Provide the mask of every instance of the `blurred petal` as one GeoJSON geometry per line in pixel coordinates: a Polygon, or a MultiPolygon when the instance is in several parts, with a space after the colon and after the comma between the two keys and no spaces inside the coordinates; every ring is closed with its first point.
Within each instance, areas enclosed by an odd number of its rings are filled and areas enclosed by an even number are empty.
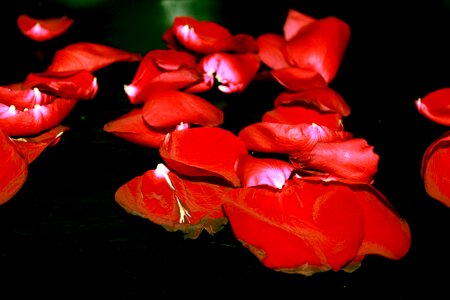
{"type": "Polygon", "coordinates": [[[150,126],[157,127],[166,127],[175,126],[182,123],[194,124],[204,126],[217,126],[223,123],[224,116],[222,110],[202,98],[195,95],[174,90],[160,90],[162,91],[152,93],[150,99],[143,104],[143,115],[144,119],[150,126]]]}
{"type": "Polygon", "coordinates": [[[117,62],[135,62],[139,61],[143,58],[140,54],[100,44],[85,42],[81,42],[69,45],[62,49],[57,51],[54,56],[52,62],[47,69],[48,72],[59,72],[85,70],[91,72],[93,72],[117,62]]]}
{"type": "Polygon", "coordinates": [[[200,127],[183,130],[175,131],[170,133],[163,144],[160,149],[160,155],[169,167],[182,174],[190,176],[211,176],[220,178],[226,180],[234,186],[240,186],[240,181],[235,171],[235,166],[240,155],[247,153],[244,143],[230,131],[217,127],[200,127]]]}
{"type": "Polygon", "coordinates": [[[447,132],[431,144],[427,149],[422,159],[421,174],[424,181],[425,188],[428,195],[449,207],[450,207],[450,132],[447,132]]]}
{"type": "Polygon", "coordinates": [[[17,23],[19,28],[22,33],[29,38],[35,41],[41,42],[49,40],[59,36],[66,32],[70,28],[74,21],[73,19],[67,16],[64,16],[56,18],[40,19],[36,19],[24,14],[18,16],[17,23]]]}
{"type": "Polygon", "coordinates": [[[445,126],[450,126],[450,88],[442,88],[429,93],[423,99],[419,99],[415,101],[416,106],[420,114],[432,121],[445,126]]]}
{"type": "Polygon", "coordinates": [[[26,180],[28,172],[28,164],[25,158],[20,155],[11,139],[0,129],[0,164],[2,167],[0,174],[0,205],[11,199],[22,187],[26,180]]]}
{"type": "Polygon", "coordinates": [[[165,129],[150,128],[143,118],[142,108],[135,108],[124,115],[105,124],[103,130],[130,142],[143,146],[153,148],[159,148],[163,142],[166,134],[169,130],[164,128],[165,129]]]}
{"type": "Polygon", "coordinates": [[[314,124],[288,124],[261,122],[252,124],[242,129],[238,135],[244,142],[248,150],[260,152],[270,152],[288,154],[298,151],[311,151],[317,142],[329,142],[350,139],[351,133],[340,131],[333,131],[325,126],[321,126],[314,124]]]}

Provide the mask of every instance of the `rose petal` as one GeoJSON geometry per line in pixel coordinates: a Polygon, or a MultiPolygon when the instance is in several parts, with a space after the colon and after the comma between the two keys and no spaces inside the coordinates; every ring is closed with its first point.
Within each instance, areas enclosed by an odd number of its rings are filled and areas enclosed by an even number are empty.
{"type": "Polygon", "coordinates": [[[445,126],[450,126],[450,88],[442,88],[429,93],[422,99],[415,100],[415,104],[420,114],[432,121],[445,126]]]}
{"type": "Polygon", "coordinates": [[[271,75],[282,85],[286,88],[291,91],[299,91],[304,90],[324,88],[327,84],[321,74],[309,69],[293,67],[289,67],[287,68],[279,69],[271,71],[271,75]]]}
{"type": "Polygon", "coordinates": [[[283,36],[276,34],[268,33],[260,35],[257,39],[259,50],[258,54],[262,62],[272,69],[281,69],[291,67],[286,59],[287,55],[285,48],[286,42],[283,36]]]}
{"type": "Polygon", "coordinates": [[[26,36],[31,39],[35,41],[41,42],[49,40],[57,37],[61,35],[67,31],[71,27],[74,22],[73,19],[67,16],[63,16],[55,18],[41,19],[36,19],[24,14],[20,14],[17,20],[17,24],[21,32],[26,36]]]}
{"type": "Polygon", "coordinates": [[[289,41],[290,40],[298,34],[298,32],[308,25],[318,20],[316,20],[316,19],[293,9],[289,9],[288,12],[283,28],[284,36],[285,40],[289,41]]]}
{"type": "Polygon", "coordinates": [[[15,108],[20,110],[29,109],[33,107],[37,104],[42,106],[48,104],[52,102],[56,99],[56,96],[40,92],[38,88],[34,88],[32,89],[25,87],[23,83],[16,83],[5,86],[0,86],[0,103],[9,106],[14,105],[15,108]]]}

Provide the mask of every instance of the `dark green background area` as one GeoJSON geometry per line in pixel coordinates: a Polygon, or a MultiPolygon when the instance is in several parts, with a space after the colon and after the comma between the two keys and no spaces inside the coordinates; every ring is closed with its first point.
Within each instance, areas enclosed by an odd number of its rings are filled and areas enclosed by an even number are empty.
{"type": "MultiPolygon", "coordinates": [[[[91,41],[145,54],[149,50],[165,48],[160,36],[171,24],[171,17],[177,14],[188,14],[200,19],[219,22],[233,33],[246,33],[256,36],[268,32],[281,33],[289,6],[317,18],[333,15],[347,22],[353,34],[336,78],[330,85],[345,98],[353,112],[344,121],[345,130],[367,141],[381,157],[374,184],[410,224],[412,235],[412,247],[400,262],[369,255],[355,273],[329,272],[306,276],[276,272],[266,268],[236,240],[229,226],[212,237],[205,233],[195,240],[184,240],[180,233],[169,232],[145,219],[128,214],[114,201],[114,193],[124,183],[156,166],[161,160],[156,150],[131,144],[103,131],[103,124],[122,115],[131,108],[122,86],[131,83],[138,63],[117,63],[95,72],[99,85],[99,92],[95,99],[78,103],[74,110],[62,124],[70,127],[56,146],[48,148],[29,167],[29,175],[25,184],[15,197],[0,207],[0,299],[16,299],[20,296],[40,296],[46,299],[65,299],[73,295],[83,299],[95,297],[123,299],[209,298],[242,296],[302,299],[330,297],[362,299],[410,299],[421,293],[446,295],[448,282],[445,274],[450,266],[448,235],[450,227],[450,209],[427,196],[420,175],[421,158],[428,145],[449,129],[421,117],[414,106],[415,100],[438,88],[450,86],[450,45],[450,5],[448,1],[322,1],[305,0],[249,1],[203,1],[85,0],[31,1],[11,1],[9,9],[1,9],[0,86],[23,81],[28,73],[44,71],[54,52],[73,42],[91,41]],[[33,42],[21,35],[14,22],[21,12],[35,17],[72,16],[76,21],[65,35],[44,43],[33,42]]],[[[272,108],[272,101],[279,90],[277,86],[252,83],[244,93],[238,95],[208,94],[209,101],[226,103],[224,127],[236,132],[244,126],[258,120],[265,111],[272,108]]]]}

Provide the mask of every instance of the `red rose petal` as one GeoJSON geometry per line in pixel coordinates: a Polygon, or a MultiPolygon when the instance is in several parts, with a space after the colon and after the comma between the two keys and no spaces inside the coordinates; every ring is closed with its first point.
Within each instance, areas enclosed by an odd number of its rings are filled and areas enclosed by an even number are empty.
{"type": "Polygon", "coordinates": [[[22,33],[29,38],[33,40],[41,42],[49,40],[59,36],[66,32],[72,25],[74,21],[73,19],[67,16],[63,16],[55,18],[43,19],[36,19],[24,14],[18,16],[17,23],[19,28],[22,33]]]}
{"type": "Polygon", "coordinates": [[[450,126],[450,88],[442,88],[432,92],[428,94],[422,99],[416,100],[415,104],[420,114],[432,121],[445,126],[450,126]]]}

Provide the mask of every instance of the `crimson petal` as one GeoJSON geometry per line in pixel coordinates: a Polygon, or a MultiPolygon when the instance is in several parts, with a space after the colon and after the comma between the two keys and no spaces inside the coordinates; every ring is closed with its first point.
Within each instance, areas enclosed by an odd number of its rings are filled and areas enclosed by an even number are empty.
{"type": "Polygon", "coordinates": [[[66,32],[70,28],[74,22],[74,20],[67,16],[63,16],[55,18],[41,19],[36,19],[22,13],[17,20],[17,24],[20,30],[24,35],[33,40],[40,42],[49,40],[59,36],[66,32]]]}
{"type": "Polygon", "coordinates": [[[54,101],[56,97],[55,95],[51,95],[44,93],[42,93],[36,88],[31,89],[24,86],[24,83],[15,83],[9,85],[0,87],[0,103],[9,106],[14,105],[15,108],[21,110],[28,109],[34,107],[36,104],[41,105],[45,105],[50,103],[54,101]]]}
{"type": "Polygon", "coordinates": [[[445,126],[450,126],[450,88],[442,88],[429,93],[422,99],[415,100],[415,104],[420,114],[432,121],[445,126]]]}
{"type": "Polygon", "coordinates": [[[285,49],[286,41],[283,36],[276,34],[268,33],[260,35],[257,39],[259,49],[258,54],[262,62],[270,68],[275,70],[290,67],[290,63],[286,60],[287,54],[285,49]]]}
{"type": "Polygon", "coordinates": [[[212,176],[218,178],[224,179],[234,186],[240,186],[240,181],[235,171],[235,166],[238,159],[241,154],[246,154],[247,150],[243,142],[231,132],[218,127],[200,127],[183,130],[172,131],[167,137],[164,143],[160,148],[160,155],[169,167],[184,175],[193,176],[212,176]]]}
{"type": "Polygon", "coordinates": [[[324,88],[327,84],[324,79],[320,74],[315,71],[305,68],[291,67],[273,70],[270,73],[278,82],[286,88],[291,91],[295,91],[313,89],[324,88]]]}

